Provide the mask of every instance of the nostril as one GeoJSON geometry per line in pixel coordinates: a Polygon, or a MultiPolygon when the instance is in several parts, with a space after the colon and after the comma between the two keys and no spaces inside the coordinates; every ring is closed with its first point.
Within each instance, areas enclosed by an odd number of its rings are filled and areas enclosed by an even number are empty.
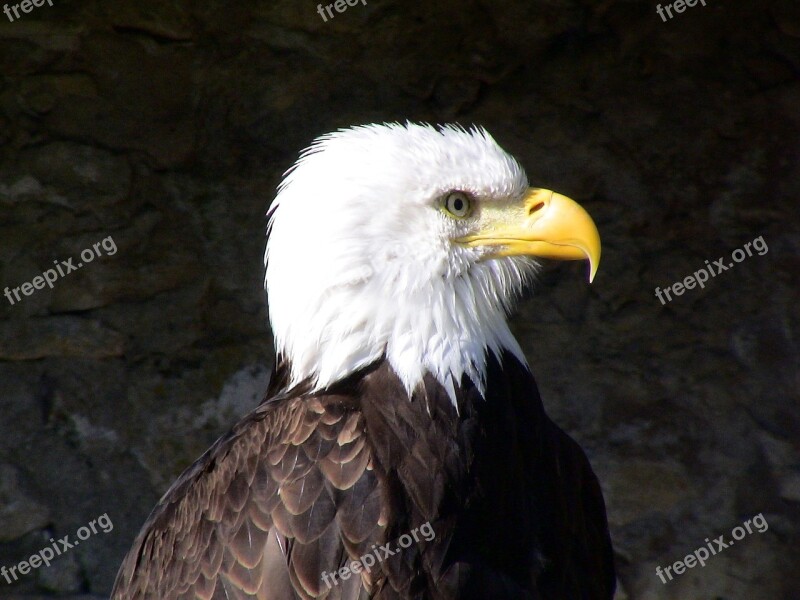
{"type": "Polygon", "coordinates": [[[533,215],[536,212],[543,208],[545,204],[544,202],[539,202],[529,208],[529,216],[533,215]]]}

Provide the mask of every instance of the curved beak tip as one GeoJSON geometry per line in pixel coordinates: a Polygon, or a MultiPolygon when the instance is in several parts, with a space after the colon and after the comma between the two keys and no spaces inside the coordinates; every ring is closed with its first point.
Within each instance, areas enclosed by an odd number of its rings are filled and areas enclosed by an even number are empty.
{"type": "Polygon", "coordinates": [[[599,265],[599,261],[594,261],[590,260],[590,264],[589,281],[590,285],[592,283],[596,275],[599,265]]]}
{"type": "Polygon", "coordinates": [[[589,263],[589,283],[591,284],[594,280],[599,269],[601,254],[601,246],[599,238],[599,234],[597,233],[596,242],[589,247],[584,249],[585,254],[585,258],[589,263]]]}

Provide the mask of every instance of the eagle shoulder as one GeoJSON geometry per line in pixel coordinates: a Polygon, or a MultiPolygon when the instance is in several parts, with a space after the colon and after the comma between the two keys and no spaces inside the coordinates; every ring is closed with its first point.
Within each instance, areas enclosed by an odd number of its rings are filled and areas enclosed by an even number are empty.
{"type": "MultiPolygon", "coordinates": [[[[112,594],[114,600],[193,598],[315,598],[328,592],[320,577],[324,571],[335,571],[345,561],[360,555],[365,544],[381,539],[383,506],[364,430],[363,416],[347,394],[318,396],[276,396],[245,417],[181,475],[155,507],[121,566],[112,594]]],[[[374,586],[378,572],[340,583],[341,598],[356,597],[361,586],[374,586]]]]}

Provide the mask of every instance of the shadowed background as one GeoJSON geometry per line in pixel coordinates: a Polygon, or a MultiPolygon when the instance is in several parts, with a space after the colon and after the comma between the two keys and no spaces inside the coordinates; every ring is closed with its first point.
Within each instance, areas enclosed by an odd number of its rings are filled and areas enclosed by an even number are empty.
{"type": "Polygon", "coordinates": [[[590,287],[583,264],[547,265],[533,296],[522,304],[513,325],[536,375],[547,411],[586,448],[605,492],[623,599],[800,599],[800,373],[798,272],[800,268],[800,10],[795,0],[754,1],[707,0],[663,23],[653,1],[367,1],[323,22],[312,1],[244,2],[65,2],[55,0],[12,22],[0,16],[0,287],[15,287],[111,235],[119,252],[102,257],[13,305],[0,296],[0,564],[9,567],[106,512],[115,526],[12,584],[0,578],[0,597],[34,598],[57,593],[74,599],[108,595],[118,565],[150,510],[175,477],[262,397],[273,357],[262,285],[265,213],[281,174],[316,135],[351,124],[406,119],[483,125],[523,163],[533,185],[557,189],[581,202],[598,223],[604,245],[599,274],[590,287]],[[751,535],[664,586],[654,573],[761,512],[770,529],[751,535]],[[653,290],[666,287],[761,235],[769,248],[663,306],[653,290]]]}

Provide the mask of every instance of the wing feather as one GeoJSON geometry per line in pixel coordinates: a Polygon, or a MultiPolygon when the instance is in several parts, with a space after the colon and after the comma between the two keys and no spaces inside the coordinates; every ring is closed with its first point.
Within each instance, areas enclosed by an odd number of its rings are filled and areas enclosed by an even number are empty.
{"type": "Polygon", "coordinates": [[[382,541],[385,527],[381,522],[380,496],[375,476],[370,469],[370,450],[365,438],[363,417],[340,398],[299,397],[267,401],[242,421],[183,474],[156,506],[120,569],[112,595],[114,600],[200,598],[207,600],[257,598],[263,600],[310,599],[324,597],[358,598],[360,587],[349,584],[331,591],[320,579],[323,571],[333,572],[355,557],[351,540],[382,541]]]}

